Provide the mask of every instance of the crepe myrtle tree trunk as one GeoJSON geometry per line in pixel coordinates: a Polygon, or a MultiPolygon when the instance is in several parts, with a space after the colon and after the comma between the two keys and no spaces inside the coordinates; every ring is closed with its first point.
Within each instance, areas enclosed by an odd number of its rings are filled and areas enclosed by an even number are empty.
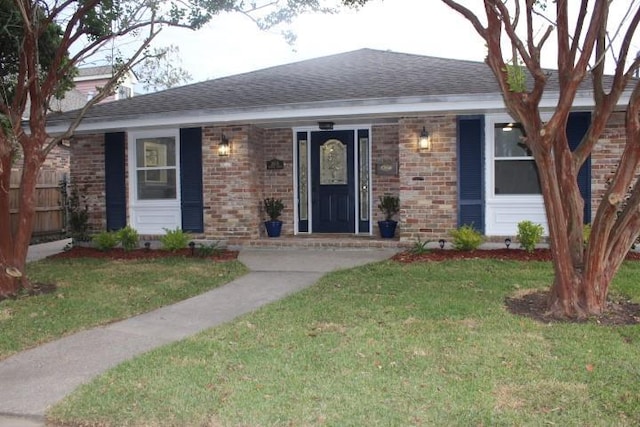
{"type": "MultiPolygon", "coordinates": [[[[24,148],[23,156],[24,162],[18,196],[18,220],[15,228],[11,226],[10,195],[11,158],[10,141],[0,139],[1,152],[0,161],[2,166],[0,194],[0,224],[2,224],[2,231],[0,235],[0,296],[7,296],[16,294],[21,287],[28,286],[25,271],[27,254],[33,228],[36,208],[35,198],[37,178],[41,166],[45,157],[35,148],[44,145],[44,141],[40,144],[29,142],[21,144],[24,148]]],[[[22,138],[30,138],[23,134],[22,138]]]]}
{"type": "Polygon", "coordinates": [[[623,22],[608,22],[611,3],[607,0],[583,1],[580,8],[571,18],[567,2],[552,2],[541,0],[483,0],[482,9],[471,10],[454,0],[441,1],[462,15],[485,41],[487,48],[486,62],[493,73],[510,115],[522,124],[526,136],[523,141],[531,152],[537,166],[546,213],[555,275],[549,294],[549,308],[552,314],[562,317],[581,318],[602,313],[605,308],[611,282],[640,231],[640,184],[635,178],[640,159],[640,83],[632,78],[640,63],[640,59],[629,49],[640,20],[640,7],[636,3],[625,6],[628,18],[623,22]],[[612,144],[601,136],[614,111],[621,102],[623,93],[629,98],[625,101],[626,121],[624,149],[594,216],[589,242],[583,243],[583,202],[577,181],[578,172],[592,152],[597,143],[612,144]],[[586,87],[594,91],[590,126],[577,148],[571,151],[567,142],[566,132],[569,115],[579,90],[586,87]],[[549,73],[541,67],[540,58],[546,43],[554,33],[556,37],[558,98],[550,120],[542,122],[540,104],[549,79],[549,73]],[[606,59],[614,58],[614,72],[605,84],[604,72],[606,59]],[[546,32],[535,20],[542,15],[548,26],[546,32]]]}

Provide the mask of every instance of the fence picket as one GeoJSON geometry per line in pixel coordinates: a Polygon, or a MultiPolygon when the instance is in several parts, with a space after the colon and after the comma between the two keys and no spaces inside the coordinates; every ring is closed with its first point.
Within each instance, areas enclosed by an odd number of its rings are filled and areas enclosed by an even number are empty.
{"type": "MultiPolygon", "coordinates": [[[[60,189],[59,184],[65,177],[65,172],[55,170],[43,169],[39,174],[35,193],[36,207],[33,235],[39,236],[62,233],[65,229],[62,196],[60,189]]],[[[12,169],[10,181],[10,206],[12,229],[15,231],[18,222],[19,188],[21,180],[21,174],[20,170],[12,169]]]]}

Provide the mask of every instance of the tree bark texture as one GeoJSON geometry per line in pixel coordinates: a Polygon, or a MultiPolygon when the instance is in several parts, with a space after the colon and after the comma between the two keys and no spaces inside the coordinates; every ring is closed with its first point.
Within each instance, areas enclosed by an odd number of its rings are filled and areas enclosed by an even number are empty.
{"type": "Polygon", "coordinates": [[[610,2],[602,0],[584,4],[572,23],[567,2],[547,2],[547,9],[555,8],[555,26],[549,29],[556,32],[559,97],[551,118],[545,124],[541,119],[540,101],[547,83],[546,72],[540,64],[540,54],[550,32],[536,40],[532,20],[537,2],[526,0],[518,7],[512,7],[521,1],[484,0],[485,25],[470,9],[453,0],[441,0],[469,21],[486,42],[488,51],[486,62],[495,75],[509,113],[522,124],[526,134],[526,145],[531,151],[537,166],[545,206],[555,277],[549,293],[549,309],[555,316],[577,318],[600,314],[605,310],[611,282],[640,231],[640,183],[634,181],[640,158],[640,83],[630,80],[640,64],[638,57],[627,64],[631,42],[640,21],[640,6],[633,5],[626,28],[617,27],[623,23],[612,23],[612,30],[621,29],[615,73],[608,84],[604,84],[604,62],[612,40],[607,30],[610,2]],[[588,243],[583,242],[584,204],[577,181],[578,172],[593,150],[625,90],[631,93],[626,106],[626,144],[616,170],[595,214],[588,243]],[[577,148],[572,152],[568,145],[566,134],[568,120],[576,95],[589,77],[592,81],[594,104],[590,127],[577,148]],[[513,58],[513,51],[519,58],[532,83],[523,91],[512,90],[509,84],[508,68],[504,58],[513,58]],[[526,12],[525,31],[516,31],[522,9],[526,12]],[[595,52],[594,68],[588,66],[595,52]]]}

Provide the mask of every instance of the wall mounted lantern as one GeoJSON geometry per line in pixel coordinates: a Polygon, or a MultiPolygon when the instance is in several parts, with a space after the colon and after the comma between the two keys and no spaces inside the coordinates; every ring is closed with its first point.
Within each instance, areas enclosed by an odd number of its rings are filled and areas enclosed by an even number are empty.
{"type": "Polygon", "coordinates": [[[429,151],[431,148],[431,138],[424,125],[420,135],[418,143],[419,149],[422,151],[429,151]]]}
{"type": "Polygon", "coordinates": [[[221,136],[221,140],[218,147],[218,155],[222,157],[224,157],[229,156],[230,152],[230,143],[226,136],[223,133],[221,136]]]}

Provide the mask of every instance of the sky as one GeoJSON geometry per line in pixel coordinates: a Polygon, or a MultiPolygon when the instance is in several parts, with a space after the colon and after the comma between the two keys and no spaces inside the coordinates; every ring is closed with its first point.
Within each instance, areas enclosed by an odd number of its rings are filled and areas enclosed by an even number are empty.
{"type": "MultiPolygon", "coordinates": [[[[466,19],[438,0],[371,0],[360,9],[342,8],[338,14],[310,14],[298,16],[289,27],[297,36],[297,40],[293,46],[289,45],[280,33],[260,31],[251,20],[238,14],[219,15],[203,28],[197,31],[181,29],[165,29],[157,41],[159,45],[178,44],[182,61],[181,67],[190,72],[195,82],[246,72],[268,67],[364,48],[368,48],[448,58],[483,61],[486,55],[486,49],[483,41],[466,19]]],[[[621,15],[620,8],[625,12],[630,3],[635,4],[640,0],[626,0],[612,3],[612,22],[621,15]]],[[[555,68],[555,53],[542,60],[544,67],[555,68]]],[[[460,0],[469,7],[482,8],[481,0],[460,0]]],[[[640,51],[640,43],[633,43],[632,52],[640,51]]]]}
{"type": "Polygon", "coordinates": [[[253,22],[244,16],[227,14],[216,17],[203,29],[193,32],[188,30],[172,29],[160,35],[159,44],[178,44],[183,67],[191,72],[195,82],[338,53],[367,48],[451,58],[483,61],[486,51],[482,41],[466,20],[437,0],[372,0],[359,10],[345,8],[335,15],[313,14],[299,16],[289,27],[298,37],[294,46],[288,45],[282,35],[258,30],[253,22]]]}

